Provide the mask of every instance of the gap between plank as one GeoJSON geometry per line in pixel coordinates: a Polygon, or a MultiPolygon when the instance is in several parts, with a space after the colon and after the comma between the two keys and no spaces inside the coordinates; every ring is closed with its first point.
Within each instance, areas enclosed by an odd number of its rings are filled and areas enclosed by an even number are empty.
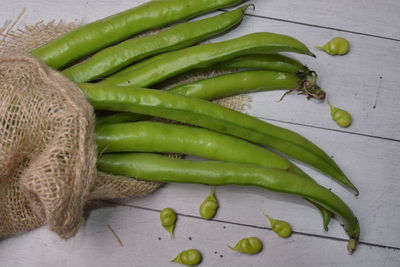
{"type": "MultiPolygon", "coordinates": [[[[99,201],[110,205],[122,206],[155,212],[159,213],[161,210],[156,209],[152,208],[138,206],[134,205],[110,201],[99,201]]],[[[325,239],[338,241],[343,242],[348,242],[348,240],[343,238],[333,237],[329,236],[325,236],[316,234],[293,231],[293,235],[294,234],[305,236],[325,239]]],[[[253,225],[235,222],[226,221],[224,220],[213,219],[209,222],[214,222],[225,223],[227,224],[241,226],[271,231],[272,229],[269,227],[264,227],[253,225]]],[[[359,244],[366,245],[379,248],[387,249],[391,249],[396,251],[400,251],[400,247],[388,246],[369,242],[359,241],[359,244]]],[[[177,215],[190,218],[199,219],[203,219],[198,216],[190,215],[189,214],[177,213],[177,215]]]]}
{"type": "Polygon", "coordinates": [[[342,133],[351,134],[360,136],[367,137],[384,140],[396,142],[400,142],[400,139],[396,139],[392,138],[378,136],[361,133],[355,132],[346,131],[338,129],[334,129],[325,127],[311,125],[293,122],[290,122],[276,119],[272,119],[259,116],[253,116],[255,117],[263,120],[277,122],[282,123],[295,125],[312,128],[320,129],[325,130],[334,131],[342,133]]]}

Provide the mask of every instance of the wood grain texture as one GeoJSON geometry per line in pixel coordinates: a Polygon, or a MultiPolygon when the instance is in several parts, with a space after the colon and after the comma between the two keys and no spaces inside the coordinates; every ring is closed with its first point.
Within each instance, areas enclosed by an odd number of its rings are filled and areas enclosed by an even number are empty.
{"type": "MultiPolygon", "coordinates": [[[[328,93],[328,101],[351,112],[355,121],[350,128],[340,129],[331,121],[327,104],[304,100],[304,96],[288,95],[282,102],[276,103],[283,92],[264,92],[252,94],[253,100],[247,113],[264,119],[271,123],[297,131],[318,145],[333,157],[360,190],[361,194],[357,199],[345,189],[318,172],[301,164],[297,164],[323,185],[331,189],[348,203],[358,217],[362,228],[361,241],[372,245],[360,245],[359,250],[352,256],[347,256],[344,241],[346,236],[339,222],[333,220],[327,233],[322,230],[320,215],[311,205],[299,198],[268,192],[260,189],[231,186],[216,188],[221,207],[214,221],[205,221],[197,218],[198,206],[211,190],[207,186],[169,184],[149,196],[120,202],[121,205],[133,205],[140,208],[121,206],[99,210],[91,213],[87,222],[76,237],[66,242],[62,241],[44,227],[11,239],[0,241],[0,266],[177,266],[168,263],[179,251],[192,247],[201,248],[205,256],[204,266],[259,266],[263,265],[296,266],[400,266],[400,197],[399,193],[400,153],[400,77],[397,72],[400,67],[400,42],[384,38],[400,39],[399,20],[400,2],[395,0],[376,1],[370,0],[350,2],[342,0],[335,1],[317,0],[301,1],[253,0],[257,7],[255,11],[247,11],[257,16],[247,16],[240,27],[230,33],[210,41],[222,40],[257,31],[270,31],[294,36],[310,47],[321,44],[333,37],[339,35],[349,39],[352,45],[351,53],[343,57],[332,57],[316,50],[317,59],[298,55],[293,55],[318,72],[320,84],[328,93]],[[251,257],[234,253],[225,247],[245,236],[259,236],[265,243],[265,250],[262,255],[251,257]],[[159,225],[157,210],[170,206],[185,215],[179,218],[176,240],[171,241],[159,225]],[[289,221],[298,233],[288,240],[281,240],[264,228],[269,226],[262,213],[289,221]],[[120,237],[124,246],[120,246],[108,228],[109,223],[120,237]],[[375,37],[323,28],[330,27],[384,37],[375,37]],[[283,20],[313,24],[319,27],[287,22],[283,20]]],[[[109,0],[88,1],[2,0],[0,4],[0,26],[4,19],[13,19],[26,7],[21,23],[33,23],[41,20],[92,21],[145,2],[144,0],[124,0],[116,2],[109,0]]]]}

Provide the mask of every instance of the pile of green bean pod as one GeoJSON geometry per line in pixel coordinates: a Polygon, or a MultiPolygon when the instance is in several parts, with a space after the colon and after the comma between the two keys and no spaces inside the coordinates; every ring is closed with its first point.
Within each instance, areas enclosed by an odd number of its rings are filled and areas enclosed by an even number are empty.
{"type": "Polygon", "coordinates": [[[207,101],[227,96],[256,91],[283,90],[296,91],[318,99],[324,99],[325,93],[317,84],[317,74],[298,60],[277,53],[290,52],[316,57],[301,41],[290,36],[267,32],[252,33],[229,40],[200,44],[205,40],[232,29],[240,24],[248,5],[211,17],[189,22],[182,21],[225,7],[233,6],[246,1],[242,0],[153,0],[131,9],[81,27],[32,51],[31,55],[40,59],[52,68],[61,70],[64,75],[79,86],[97,112],[111,112],[111,114],[99,115],[96,120],[96,140],[99,152],[98,165],[99,170],[146,180],[214,185],[230,185],[257,186],[268,190],[301,196],[315,205],[322,214],[326,231],[332,215],[336,215],[343,223],[349,238],[348,249],[351,254],[356,249],[360,232],[358,220],[348,206],[336,195],[320,185],[285,157],[268,149],[271,148],[314,167],[358,194],[358,190],[337,165],[323,150],[301,135],[250,116],[207,101]],[[166,90],[149,89],[187,72],[229,70],[234,72],[185,84],[166,90]],[[178,153],[203,157],[207,161],[192,161],[181,159],[172,159],[154,153],[178,153]],[[164,26],[172,26],[153,35],[128,39],[137,34],[164,26]],[[188,124],[193,126],[147,121],[151,116],[188,124]],[[132,123],[120,123],[127,121],[139,121],[132,123]]]}
{"type": "Polygon", "coordinates": [[[331,175],[339,181],[343,183],[350,183],[347,178],[327,155],[315,145],[303,137],[289,130],[272,125],[242,113],[234,111],[204,100],[179,95],[163,91],[149,89],[137,88],[133,90],[130,88],[97,84],[81,84],[80,86],[95,109],[138,113],[188,123],[217,131],[225,134],[229,134],[247,140],[272,147],[302,161],[310,164],[331,175]]]}
{"type": "Polygon", "coordinates": [[[239,24],[243,17],[244,13],[248,6],[244,6],[232,11],[201,20],[182,24],[178,24],[158,34],[131,39],[112,47],[104,49],[83,62],[72,66],[61,72],[67,77],[76,82],[86,82],[105,77],[133,63],[149,56],[186,47],[226,31],[239,24]],[[193,31],[194,27],[197,30],[193,31]]]}
{"type": "MultiPolygon", "coordinates": [[[[265,167],[279,169],[294,173],[312,180],[313,179],[291,162],[278,154],[246,141],[232,136],[222,134],[202,128],[160,122],[142,121],[144,122],[124,123],[119,123],[104,125],[96,130],[96,141],[98,148],[103,153],[120,152],[146,152],[169,153],[175,153],[198,156],[206,159],[249,164],[256,164],[265,167]]],[[[321,211],[324,221],[324,228],[327,229],[331,213],[318,204],[311,201],[321,211]]]]}
{"type": "Polygon", "coordinates": [[[249,34],[236,38],[220,42],[203,44],[171,52],[154,57],[151,64],[145,64],[139,68],[133,67],[133,69],[127,68],[121,71],[100,82],[106,84],[122,86],[131,86],[148,87],[184,72],[197,68],[206,67],[219,62],[229,60],[242,55],[258,53],[265,54],[280,52],[294,52],[307,55],[314,56],[304,44],[292,37],[285,35],[267,32],[258,32],[249,34]]]}
{"type": "Polygon", "coordinates": [[[303,162],[307,163],[329,175],[339,182],[344,184],[355,190],[356,189],[332,159],[322,150],[310,141],[298,134],[287,129],[275,126],[253,117],[218,105],[204,100],[175,94],[164,91],[150,89],[138,88],[133,89],[125,87],[114,86],[103,84],[80,84],[80,86],[95,109],[139,113],[187,123],[210,129],[242,138],[249,141],[271,147],[303,162]]]}
{"type": "Polygon", "coordinates": [[[115,15],[94,22],[78,28],[30,52],[30,54],[42,60],[52,68],[59,69],[68,65],[75,61],[93,53],[103,48],[124,40],[136,34],[155,28],[160,27],[190,18],[224,7],[238,4],[245,1],[243,0],[164,0],[162,1],[149,1],[137,7],[127,10],[115,15]]]}

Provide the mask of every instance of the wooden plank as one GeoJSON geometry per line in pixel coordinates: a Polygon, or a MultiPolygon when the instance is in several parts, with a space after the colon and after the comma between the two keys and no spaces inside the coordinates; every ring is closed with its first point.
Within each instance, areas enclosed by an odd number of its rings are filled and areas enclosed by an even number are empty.
{"type": "Polygon", "coordinates": [[[256,7],[255,15],[257,15],[298,22],[337,29],[381,36],[389,38],[400,39],[400,30],[398,26],[400,23],[400,18],[397,13],[400,8],[400,2],[395,0],[373,1],[375,0],[354,1],[338,0],[333,2],[328,0],[295,1],[285,0],[271,0],[267,1],[259,0],[254,0],[256,7]]]}
{"type": "MultiPolygon", "coordinates": [[[[339,165],[361,192],[356,199],[349,191],[320,173],[302,164],[297,164],[324,186],[330,188],[346,202],[353,210],[360,222],[362,230],[361,239],[366,242],[375,243],[390,246],[400,247],[400,242],[398,238],[400,215],[400,202],[398,176],[400,172],[400,161],[399,157],[400,143],[355,135],[287,124],[277,124],[296,131],[314,141],[334,158],[339,165]]],[[[266,225],[261,214],[268,213],[286,219],[292,223],[297,231],[325,236],[346,238],[343,229],[337,221],[331,223],[329,232],[325,233],[322,228],[320,216],[317,211],[306,202],[300,198],[268,192],[264,190],[255,188],[233,187],[219,187],[217,191],[221,206],[217,219],[258,226],[266,225]]],[[[180,208],[182,213],[193,215],[198,215],[198,206],[208,193],[210,189],[204,186],[188,185],[169,185],[150,196],[129,201],[137,206],[161,209],[167,206],[180,208]]]]}
{"type": "Polygon", "coordinates": [[[361,245],[353,256],[347,255],[345,242],[328,239],[319,239],[314,237],[295,234],[288,239],[281,239],[268,229],[240,226],[228,223],[202,220],[197,218],[178,216],[177,226],[174,240],[170,240],[168,235],[159,224],[159,213],[126,207],[111,207],[92,212],[88,220],[77,235],[69,241],[62,241],[44,227],[25,234],[17,238],[8,239],[0,242],[1,267],[50,266],[105,266],[178,266],[177,264],[168,262],[184,249],[196,248],[202,252],[204,260],[200,266],[219,266],[223,267],[242,266],[342,266],[398,266],[400,262],[400,255],[398,250],[385,249],[380,247],[361,245]],[[232,245],[243,237],[257,236],[264,242],[264,249],[260,254],[251,256],[240,254],[229,249],[226,245],[232,245]],[[122,248],[106,225],[110,225],[123,242],[122,248]]]}
{"type": "MultiPolygon", "coordinates": [[[[400,48],[398,42],[262,18],[246,17],[242,25],[233,32],[214,40],[221,40],[256,31],[272,31],[291,35],[303,41],[310,47],[320,44],[332,37],[338,35],[348,38],[353,46],[352,52],[344,57],[331,57],[317,51],[318,59],[296,56],[318,71],[321,84],[329,93],[328,101],[347,109],[354,115],[354,125],[347,129],[348,133],[331,131],[339,129],[330,120],[327,105],[313,103],[298,96],[288,96],[282,103],[275,103],[282,93],[256,93],[249,114],[270,119],[275,124],[297,131],[316,143],[334,157],[350,178],[360,188],[361,194],[357,200],[345,189],[313,170],[299,165],[323,185],[329,187],[348,203],[360,220],[362,228],[362,241],[385,246],[400,247],[398,222],[400,217],[398,172],[400,174],[400,143],[378,138],[396,139],[400,138],[399,77],[396,72],[399,67],[400,48]],[[376,136],[380,138],[356,135],[352,133],[376,136]],[[275,121],[303,124],[308,127],[275,121]],[[310,127],[319,127],[327,129],[315,129],[310,127]]],[[[56,265],[79,266],[108,266],[113,265],[130,266],[163,265],[180,250],[197,240],[212,253],[229,242],[233,242],[245,235],[262,235],[266,230],[253,227],[268,227],[262,213],[285,219],[292,223],[295,230],[307,234],[319,235],[319,238],[298,235],[289,240],[277,239],[267,247],[269,254],[259,258],[238,256],[233,260],[227,258],[229,251],[224,249],[224,257],[204,261],[204,266],[255,266],[271,263],[280,266],[396,266],[400,264],[398,251],[376,247],[361,246],[354,257],[346,257],[343,242],[324,238],[347,238],[338,222],[332,222],[328,234],[322,230],[319,213],[306,202],[298,198],[269,193],[259,189],[230,186],[216,189],[221,207],[216,219],[227,222],[206,222],[192,218],[182,219],[182,227],[187,226],[174,243],[168,242],[158,224],[158,214],[136,209],[132,210],[132,215],[124,208],[113,208],[92,213],[88,222],[77,237],[65,243],[45,228],[14,238],[0,241],[1,266],[52,266],[56,265]],[[107,228],[108,222],[122,238],[124,245],[122,249],[107,228]],[[246,224],[250,226],[231,226],[230,222],[246,224]],[[220,228],[228,225],[232,232],[225,232],[220,228]]],[[[343,0],[332,2],[323,1],[291,2],[291,10],[285,10],[289,1],[256,1],[257,7],[256,14],[278,18],[346,29],[395,38],[400,36],[396,21],[400,3],[393,0],[375,3],[371,0],[348,4],[350,8],[338,11],[343,0]],[[367,17],[368,23],[362,23],[367,17]]],[[[68,20],[89,21],[106,16],[146,1],[124,0],[112,5],[110,0],[49,2],[44,1],[3,1],[0,5],[0,17],[5,18],[16,17],[25,5],[27,12],[23,19],[27,23],[62,18],[68,20]]],[[[198,205],[209,192],[209,187],[194,185],[168,185],[150,196],[131,200],[125,203],[158,210],[170,205],[186,215],[197,216],[198,205]]],[[[269,233],[266,243],[275,236],[269,233]]]]}

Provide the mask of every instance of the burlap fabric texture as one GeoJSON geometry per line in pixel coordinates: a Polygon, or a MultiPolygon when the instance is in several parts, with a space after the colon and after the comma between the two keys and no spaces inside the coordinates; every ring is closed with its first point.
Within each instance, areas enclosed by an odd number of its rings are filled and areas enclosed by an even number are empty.
{"type": "MultiPolygon", "coordinates": [[[[27,55],[30,50],[78,26],[73,23],[51,22],[46,24],[40,23],[10,32],[10,25],[6,25],[0,31],[0,204],[0,239],[36,228],[41,225],[46,224],[63,239],[68,239],[74,235],[83,221],[83,211],[86,204],[92,199],[112,199],[132,197],[152,192],[161,185],[156,182],[149,182],[97,172],[95,167],[97,155],[94,132],[94,114],[93,110],[78,87],[60,74],[44,65],[39,61],[27,55]]],[[[232,108],[243,109],[244,96],[219,100],[219,103],[232,108]]]]}

